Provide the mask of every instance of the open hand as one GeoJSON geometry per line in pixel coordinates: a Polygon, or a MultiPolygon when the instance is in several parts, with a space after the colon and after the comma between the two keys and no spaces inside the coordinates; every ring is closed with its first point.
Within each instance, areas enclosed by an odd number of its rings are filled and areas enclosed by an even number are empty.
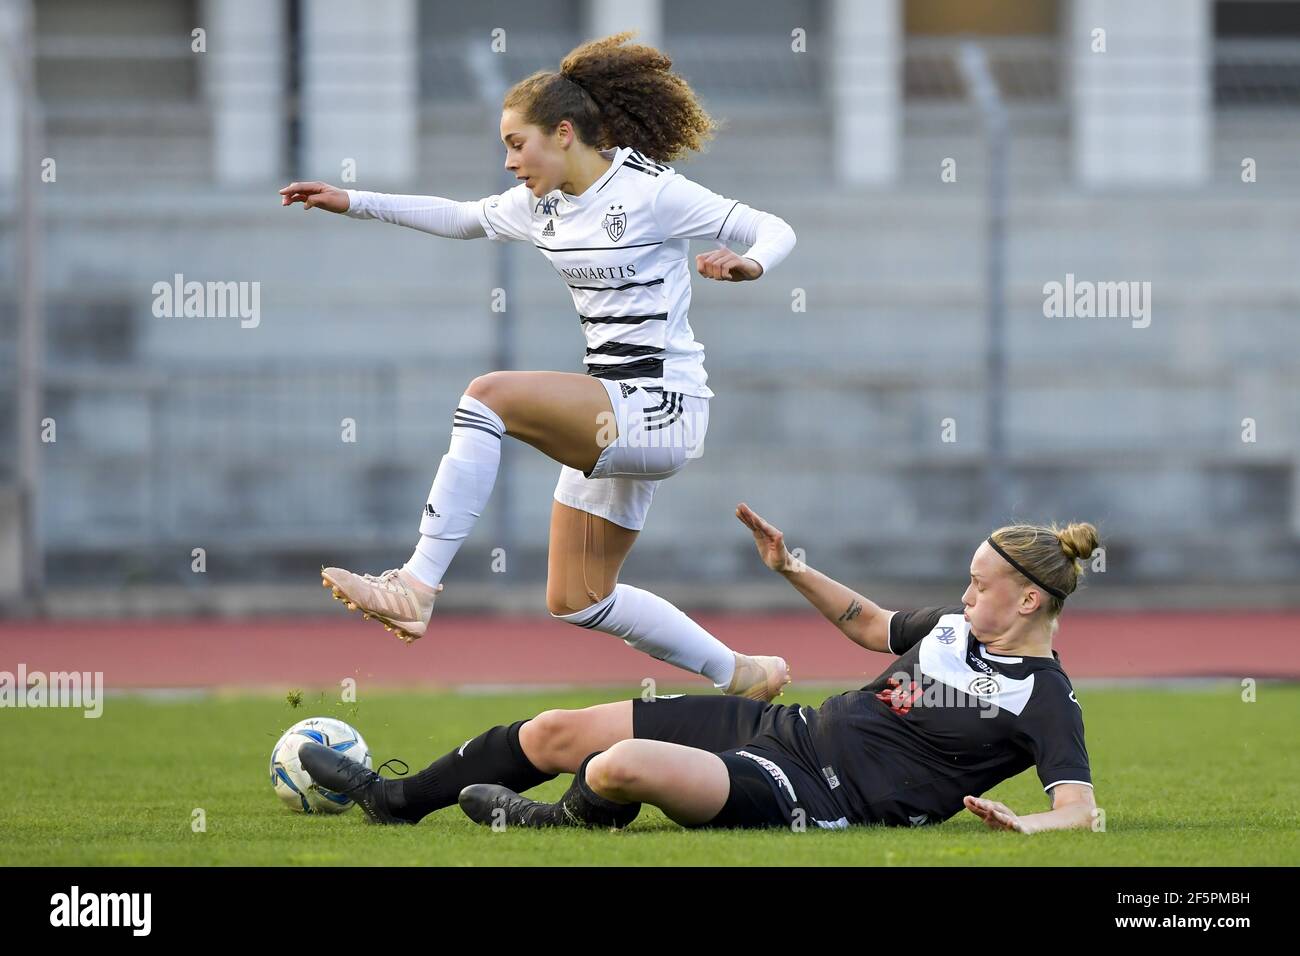
{"type": "Polygon", "coordinates": [[[769,568],[775,571],[781,571],[793,567],[794,562],[784,543],[783,533],[758,515],[743,502],[737,505],[736,517],[753,532],[756,546],[760,557],[769,568]]]}
{"type": "Polygon", "coordinates": [[[967,795],[963,801],[967,809],[979,817],[992,830],[1009,830],[1022,833],[1032,832],[1021,819],[1003,803],[967,795]]]}
{"type": "Polygon", "coordinates": [[[305,209],[320,208],[337,213],[345,213],[349,207],[349,198],[346,191],[322,182],[295,182],[279,190],[282,200],[282,206],[288,206],[298,202],[303,203],[305,209]]]}

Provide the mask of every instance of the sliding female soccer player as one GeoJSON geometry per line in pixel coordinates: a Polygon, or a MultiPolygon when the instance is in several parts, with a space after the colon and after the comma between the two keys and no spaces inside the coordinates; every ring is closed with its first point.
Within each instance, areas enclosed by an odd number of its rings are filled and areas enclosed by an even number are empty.
{"type": "Polygon", "coordinates": [[[695,257],[696,270],[706,278],[733,282],[757,279],[785,258],[796,242],[794,232],[782,219],[706,190],[663,163],[701,146],[715,126],[666,55],[648,46],[627,44],[625,33],[581,45],[564,58],[559,72],[540,71],[516,84],[505,96],[500,128],[508,168],[522,184],[477,202],[344,190],[319,182],[292,183],[281,190],[282,202],[398,224],[444,237],[529,241],[549,260],[570,292],[586,342],[585,375],[550,371],[497,371],[472,379],[453,416],[450,446],[432,482],[414,552],[404,566],[376,576],[325,567],[322,581],[338,598],[409,642],[425,633],[447,568],[483,511],[496,479],[503,434],[525,441],[562,465],[550,517],[547,608],[558,619],[616,636],[638,650],[707,678],[726,693],[768,701],[790,680],[784,659],[734,653],[667,600],[617,580],[621,567],[645,521],[656,488],[701,452],[713,393],[706,384],[703,349],[690,326],[689,238],[747,243],[744,257],[722,247],[695,257]]]}
{"type": "Polygon", "coordinates": [[[387,780],[323,746],[304,744],[301,761],[318,785],[351,795],[375,823],[411,823],[456,801],[476,822],[524,826],[626,826],[648,802],[685,827],[843,827],[853,824],[917,825],[942,823],[965,807],[992,828],[1023,832],[1091,826],[1095,807],[1081,708],[1052,644],[1065,598],[1077,588],[1081,566],[1098,545],[1095,527],[1086,523],[1059,528],[1016,524],[998,529],[975,550],[961,605],[892,612],[790,557],[779,530],[741,503],[736,515],[752,531],[760,556],[855,643],[899,658],[866,687],[826,699],[820,708],[701,696],[622,701],[575,711],[552,711],[483,733],[407,780],[387,780]],[[1034,765],[1052,810],[1024,816],[980,794],[1034,765]],[[518,794],[563,772],[575,773],[574,783],[557,803],[539,803],[518,794]]]}

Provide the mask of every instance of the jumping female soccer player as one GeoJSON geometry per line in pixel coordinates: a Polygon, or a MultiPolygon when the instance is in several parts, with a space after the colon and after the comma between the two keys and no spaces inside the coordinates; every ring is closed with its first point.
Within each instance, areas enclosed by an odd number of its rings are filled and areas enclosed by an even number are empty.
{"type": "Polygon", "coordinates": [[[563,465],[552,504],[546,605],[555,618],[619,637],[638,650],[707,678],[728,694],[769,701],[789,682],[787,663],[779,657],[752,657],[732,651],[662,597],[617,581],[620,570],[643,524],[657,487],[702,451],[712,391],[707,386],[703,351],[690,326],[689,238],[747,243],[743,258],[724,247],[696,256],[696,270],[707,278],[731,282],[757,279],[785,258],[796,242],[794,232],[782,219],[706,190],[663,164],[704,144],[715,125],[666,55],[651,47],[624,43],[630,32],[583,44],[564,58],[559,72],[539,71],[515,85],[505,96],[500,128],[509,169],[523,184],[476,202],[344,190],[319,182],[293,183],[280,190],[283,202],[407,226],[442,237],[529,241],[546,256],[570,291],[586,340],[585,375],[550,371],[497,371],[473,379],[454,411],[450,447],[439,466],[425,506],[418,545],[406,564],[377,576],[324,567],[321,577],[336,597],[409,642],[425,633],[448,566],[483,511],[496,479],[503,434],[526,442],[563,465]]]}
{"type": "Polygon", "coordinates": [[[851,824],[919,825],[940,823],[966,807],[991,828],[1026,832],[1091,826],[1095,807],[1081,708],[1052,644],[1064,600],[1078,586],[1081,566],[1098,545],[1095,527],[1085,523],[1059,528],[1016,525],[999,528],[975,550],[961,605],[891,612],[790,557],[781,532],[741,503],[736,515],[752,531],[760,555],[850,639],[866,649],[899,655],[891,667],[863,688],[826,699],[819,709],[730,698],[687,696],[616,702],[574,711],[552,711],[483,733],[407,780],[387,780],[325,747],[305,743],[300,752],[303,765],[319,785],[351,795],[375,823],[411,823],[455,801],[476,822],[526,826],[626,826],[648,802],[687,827],[845,827],[851,824]],[[1024,817],[980,794],[1033,765],[1053,809],[1024,817]],[[556,804],[540,803],[517,794],[564,772],[575,773],[574,783],[556,804]]]}

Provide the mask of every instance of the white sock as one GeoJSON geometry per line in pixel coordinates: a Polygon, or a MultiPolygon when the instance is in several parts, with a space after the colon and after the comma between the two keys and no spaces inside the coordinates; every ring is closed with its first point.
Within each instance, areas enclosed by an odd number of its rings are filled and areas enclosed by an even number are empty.
{"type": "Polygon", "coordinates": [[[500,461],[500,445],[506,428],[500,417],[488,406],[467,394],[461,397],[453,417],[452,435],[448,452],[443,457],[430,490],[420,526],[421,538],[405,569],[428,586],[437,587],[447,568],[484,509],[494,485],[500,461]]]}
{"type": "Polygon", "coordinates": [[[552,616],[580,626],[617,636],[630,646],[655,658],[706,677],[717,687],[724,688],[730,684],[736,662],[733,652],[672,604],[650,592],[620,583],[604,600],[574,613],[552,616]]]}

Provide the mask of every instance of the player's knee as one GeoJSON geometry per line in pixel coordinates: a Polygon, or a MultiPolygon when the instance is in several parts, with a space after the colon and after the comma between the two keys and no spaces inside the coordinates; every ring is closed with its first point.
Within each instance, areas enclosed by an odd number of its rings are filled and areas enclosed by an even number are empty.
{"type": "Polygon", "coordinates": [[[477,377],[471,381],[466,389],[466,394],[488,406],[505,420],[509,405],[510,387],[510,372],[494,371],[477,377]]]}
{"type": "Polygon", "coordinates": [[[547,608],[552,616],[561,617],[574,614],[592,606],[608,596],[595,589],[585,594],[576,594],[560,589],[553,590],[548,587],[547,596],[547,608]]]}
{"type": "Polygon", "coordinates": [[[556,773],[572,769],[572,762],[568,754],[574,744],[575,732],[572,711],[552,710],[540,713],[522,726],[519,733],[520,744],[529,760],[540,771],[546,773],[556,773]]]}
{"type": "Polygon", "coordinates": [[[572,608],[565,592],[561,591],[554,591],[548,588],[546,596],[546,601],[548,612],[553,616],[561,616],[569,614],[579,608],[572,608]]]}
{"type": "Polygon", "coordinates": [[[636,784],[639,777],[638,764],[635,758],[635,741],[619,741],[605,751],[593,758],[587,766],[586,779],[588,783],[597,793],[610,798],[617,798],[626,795],[636,784]]]}

